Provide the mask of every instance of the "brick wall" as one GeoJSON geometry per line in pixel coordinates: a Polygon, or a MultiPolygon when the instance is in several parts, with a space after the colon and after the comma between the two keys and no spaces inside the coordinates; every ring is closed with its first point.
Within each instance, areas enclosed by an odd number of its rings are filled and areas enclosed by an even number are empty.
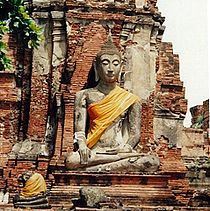
{"type": "Polygon", "coordinates": [[[189,183],[185,175],[187,171],[187,169],[182,160],[181,154],[181,150],[174,146],[171,146],[168,139],[161,137],[160,139],[155,141],[152,146],[153,148],[153,153],[157,153],[158,156],[161,164],[159,169],[162,175],[170,175],[168,182],[168,186],[172,191],[176,198],[178,204],[183,205],[189,204],[188,203],[191,196],[191,191],[189,187],[189,183]]]}
{"type": "Polygon", "coordinates": [[[183,83],[180,79],[179,66],[179,59],[178,55],[173,54],[173,50],[172,45],[171,43],[161,43],[160,48],[159,56],[157,60],[157,75],[156,79],[157,81],[156,88],[156,92],[155,94],[157,103],[164,108],[168,109],[172,112],[181,116],[186,114],[187,108],[187,101],[185,98],[185,89],[183,85],[183,83]]]}
{"type": "Polygon", "coordinates": [[[33,140],[33,139],[37,141],[43,141],[45,133],[47,118],[48,104],[49,92],[48,81],[47,83],[48,76],[43,76],[37,75],[39,76],[32,76],[31,91],[30,116],[28,132],[28,136],[33,140]]]}
{"type": "Polygon", "coordinates": [[[141,127],[141,132],[140,143],[143,148],[141,151],[146,152],[151,151],[150,148],[151,144],[154,143],[154,131],[153,127],[154,111],[154,92],[149,98],[147,102],[142,103],[142,110],[141,127]]]}
{"type": "Polygon", "coordinates": [[[4,166],[6,166],[7,158],[8,154],[11,150],[14,143],[18,140],[19,118],[19,109],[20,103],[19,98],[20,96],[18,95],[19,91],[16,85],[15,71],[15,67],[17,60],[17,44],[12,34],[8,34],[10,35],[4,37],[5,42],[9,43],[8,44],[8,55],[10,58],[12,62],[12,70],[8,70],[0,72],[0,170],[4,166]]]}
{"type": "Polygon", "coordinates": [[[197,123],[198,117],[203,117],[203,122],[201,126],[202,129],[207,130],[209,127],[209,100],[205,100],[207,101],[203,101],[203,105],[198,105],[191,108],[190,109],[190,110],[192,117],[191,121],[192,125],[192,127],[197,123]]]}

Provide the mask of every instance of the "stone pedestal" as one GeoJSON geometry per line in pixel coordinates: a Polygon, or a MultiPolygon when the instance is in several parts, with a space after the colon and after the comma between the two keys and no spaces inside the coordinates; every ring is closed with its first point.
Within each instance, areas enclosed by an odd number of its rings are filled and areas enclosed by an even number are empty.
{"type": "MultiPolygon", "coordinates": [[[[131,173],[119,174],[93,173],[83,172],[69,172],[54,172],[53,175],[55,180],[55,184],[50,191],[50,195],[49,199],[51,204],[53,208],[60,207],[68,207],[72,206],[71,200],[79,197],[79,191],[82,187],[87,186],[92,188],[96,187],[104,192],[108,200],[105,202],[99,203],[101,209],[104,207],[111,210],[127,208],[139,209],[141,208],[144,210],[160,206],[165,208],[169,207],[186,206],[183,200],[179,199],[174,191],[175,187],[171,182],[176,179],[177,183],[182,183],[183,188],[185,185],[183,181],[185,174],[181,173],[174,175],[172,173],[164,174],[163,172],[159,172],[155,174],[148,174],[150,175],[142,174],[131,173]]],[[[84,210],[83,208],[78,206],[75,210],[84,210]]],[[[192,194],[186,195],[186,202],[188,201],[188,197],[192,194]]],[[[92,210],[92,209],[86,207],[86,210],[92,210]]]]}

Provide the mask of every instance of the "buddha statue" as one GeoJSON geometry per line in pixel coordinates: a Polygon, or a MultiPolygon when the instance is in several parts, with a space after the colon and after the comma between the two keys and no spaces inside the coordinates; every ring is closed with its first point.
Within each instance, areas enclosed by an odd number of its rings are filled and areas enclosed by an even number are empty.
{"type": "Polygon", "coordinates": [[[159,160],[156,156],[139,153],[134,150],[140,140],[141,108],[139,97],[119,87],[117,82],[122,66],[122,62],[121,55],[109,36],[108,40],[104,45],[96,56],[93,66],[98,83],[96,87],[82,90],[76,93],[75,104],[75,123],[74,144],[77,146],[78,150],[67,155],[66,162],[66,166],[68,170],[98,171],[106,172],[125,171],[139,172],[144,171],[157,171],[159,164],[159,160]]]}
{"type": "Polygon", "coordinates": [[[30,171],[26,171],[18,177],[18,182],[20,190],[20,193],[14,197],[13,202],[15,208],[28,208],[41,209],[50,208],[46,194],[47,192],[47,187],[45,181],[43,177],[40,173],[34,173],[30,171]]]}

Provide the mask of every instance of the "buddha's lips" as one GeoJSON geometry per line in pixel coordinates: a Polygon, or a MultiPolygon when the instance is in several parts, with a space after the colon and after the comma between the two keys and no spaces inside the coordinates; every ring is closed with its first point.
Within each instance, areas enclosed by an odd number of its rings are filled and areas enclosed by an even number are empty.
{"type": "Polygon", "coordinates": [[[105,74],[109,77],[115,77],[115,74],[111,73],[112,74],[105,74]]]}

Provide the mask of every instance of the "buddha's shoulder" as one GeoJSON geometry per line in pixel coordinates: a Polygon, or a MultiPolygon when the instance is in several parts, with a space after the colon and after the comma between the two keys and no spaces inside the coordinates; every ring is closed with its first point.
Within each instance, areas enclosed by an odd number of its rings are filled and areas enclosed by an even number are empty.
{"type": "Polygon", "coordinates": [[[76,93],[76,98],[87,97],[90,95],[98,93],[98,90],[95,88],[89,88],[87,89],[81,90],[76,93]]]}

